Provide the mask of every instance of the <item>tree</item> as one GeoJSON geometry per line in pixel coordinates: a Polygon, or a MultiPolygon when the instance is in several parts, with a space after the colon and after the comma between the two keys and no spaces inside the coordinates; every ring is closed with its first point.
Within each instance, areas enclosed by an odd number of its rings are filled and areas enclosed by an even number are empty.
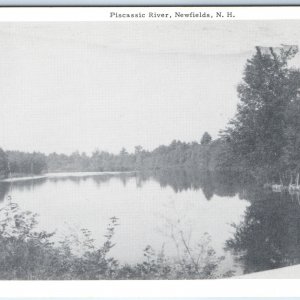
{"type": "Polygon", "coordinates": [[[236,159],[244,163],[247,168],[256,170],[263,169],[268,174],[274,174],[275,171],[282,171],[285,167],[282,163],[282,158],[284,154],[287,143],[287,133],[288,123],[287,112],[291,104],[295,99],[299,86],[299,80],[296,80],[295,72],[299,72],[288,67],[288,61],[295,56],[298,51],[298,47],[293,46],[287,47],[285,46],[279,49],[256,47],[256,53],[247,63],[244,72],[243,82],[238,87],[238,95],[240,99],[237,109],[237,114],[223,133],[223,138],[230,142],[231,148],[235,155],[236,159]]]}
{"type": "Polygon", "coordinates": [[[134,168],[133,164],[134,166],[135,159],[129,154],[127,150],[123,147],[121,150],[117,159],[117,170],[120,171],[126,171],[133,170],[134,168]]]}
{"type": "Polygon", "coordinates": [[[120,152],[120,156],[124,156],[128,155],[128,154],[127,150],[123,147],[120,152]]]}
{"type": "Polygon", "coordinates": [[[143,150],[142,146],[138,145],[136,146],[135,147],[135,152],[134,150],[135,160],[135,167],[138,169],[140,169],[142,165],[144,150],[143,150]]]}
{"type": "Polygon", "coordinates": [[[298,93],[299,91],[300,73],[298,70],[294,70],[294,72],[291,72],[290,81],[290,85],[294,84],[294,88],[292,90],[297,92],[293,97],[290,103],[286,112],[286,119],[287,125],[285,129],[286,141],[286,145],[284,148],[284,152],[281,158],[281,164],[285,166],[290,171],[291,175],[296,174],[294,173],[299,173],[300,169],[300,151],[299,153],[300,145],[300,96],[298,93]]]}
{"type": "Polygon", "coordinates": [[[4,178],[8,175],[9,169],[8,161],[6,153],[1,149],[3,148],[0,148],[0,178],[4,178]]]}
{"type": "Polygon", "coordinates": [[[46,157],[44,154],[35,152],[29,155],[31,155],[31,170],[30,170],[32,174],[40,174],[47,170],[47,166],[46,157]]]}
{"type": "Polygon", "coordinates": [[[202,137],[201,140],[201,145],[205,145],[209,144],[212,140],[212,139],[211,135],[207,132],[205,132],[202,137]]]}
{"type": "Polygon", "coordinates": [[[37,152],[29,153],[17,151],[8,151],[5,153],[9,162],[10,168],[10,170],[13,175],[18,174],[40,174],[45,171],[47,170],[47,164],[46,157],[44,154],[37,152]]]}

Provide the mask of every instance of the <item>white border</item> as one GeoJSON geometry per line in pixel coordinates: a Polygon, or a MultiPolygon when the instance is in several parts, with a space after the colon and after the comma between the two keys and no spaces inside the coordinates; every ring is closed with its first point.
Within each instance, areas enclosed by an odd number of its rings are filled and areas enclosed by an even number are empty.
{"type": "MultiPolygon", "coordinates": [[[[91,297],[197,297],[242,297],[293,297],[300,296],[300,280],[294,279],[249,279],[221,279],[223,280],[183,281],[109,281],[26,281],[0,281],[0,297],[18,297],[22,298],[37,297],[60,297],[75,298],[82,297],[86,298],[91,297]]],[[[197,11],[204,11],[213,13],[220,10],[231,11],[237,16],[233,20],[267,20],[282,19],[287,20],[300,19],[300,7],[253,7],[247,8],[237,7],[227,8],[213,7],[191,8],[187,7],[157,8],[150,7],[144,8],[108,8],[0,8],[0,22],[56,22],[61,21],[65,22],[74,21],[129,21],[133,19],[109,19],[109,12],[116,11],[123,13],[133,13],[141,11],[147,12],[154,11],[158,13],[180,11],[184,12],[197,11]]],[[[167,19],[167,21],[200,21],[208,19],[167,19]]],[[[159,21],[162,19],[145,19],[149,21],[159,21]]],[[[224,22],[227,18],[219,19],[224,22]]],[[[146,21],[140,19],[134,21],[146,21]]]]}
{"type": "Polygon", "coordinates": [[[46,282],[42,281],[34,281],[22,282],[18,281],[0,282],[1,297],[25,298],[35,297],[80,298],[110,297],[121,298],[162,297],[179,297],[183,298],[190,297],[285,297],[296,297],[300,295],[299,290],[299,280],[273,279],[260,279],[245,280],[237,279],[225,279],[219,280],[169,281],[165,280],[157,281],[135,281],[131,280],[119,281],[53,281],[46,282]]]}
{"type": "Polygon", "coordinates": [[[68,22],[87,21],[91,22],[102,21],[170,21],[207,21],[262,20],[272,20],[281,19],[288,20],[299,19],[300,15],[300,6],[294,7],[276,7],[271,7],[68,7],[48,7],[24,7],[20,8],[6,7],[0,7],[0,22],[68,22]],[[196,13],[209,13],[214,18],[198,18],[192,17],[175,18],[175,12],[180,12],[184,14],[196,13]],[[119,14],[136,14],[141,13],[146,14],[144,18],[109,17],[113,11],[119,14]],[[148,16],[150,12],[160,14],[168,13],[172,18],[152,18],[148,16]],[[223,12],[225,17],[221,18],[215,17],[217,12],[223,12]],[[227,17],[227,12],[231,12],[235,17],[227,17]]]}
{"type": "Polygon", "coordinates": [[[154,6],[156,5],[161,6],[167,5],[174,6],[178,6],[182,5],[186,6],[191,5],[196,5],[200,6],[207,5],[213,6],[232,5],[295,5],[299,5],[299,0],[0,0],[0,5],[7,6],[98,6],[114,6],[118,5],[125,6],[133,6],[131,5],[139,6],[143,5],[145,6],[149,5],[154,6]]]}

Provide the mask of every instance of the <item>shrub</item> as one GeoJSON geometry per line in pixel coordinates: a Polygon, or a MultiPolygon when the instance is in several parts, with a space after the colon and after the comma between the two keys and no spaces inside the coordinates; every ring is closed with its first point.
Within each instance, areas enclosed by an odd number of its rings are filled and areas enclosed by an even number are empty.
{"type": "Polygon", "coordinates": [[[80,230],[85,239],[80,242],[75,238],[70,236],[57,243],[52,242],[55,232],[49,233],[37,230],[37,215],[27,211],[22,211],[17,204],[10,202],[0,210],[0,279],[13,280],[19,279],[26,280],[79,280],[118,279],[205,279],[218,277],[218,266],[223,258],[217,257],[215,251],[209,246],[210,241],[207,235],[193,252],[185,243],[184,250],[180,256],[176,258],[166,257],[163,250],[157,253],[153,250],[151,246],[147,246],[144,251],[144,261],[133,265],[123,264],[109,255],[111,248],[114,247],[113,239],[118,219],[115,217],[111,218],[107,228],[106,239],[103,245],[97,248],[91,236],[91,232],[85,229],[80,230]],[[83,252],[76,254],[72,247],[74,243],[79,243],[83,252]]]}

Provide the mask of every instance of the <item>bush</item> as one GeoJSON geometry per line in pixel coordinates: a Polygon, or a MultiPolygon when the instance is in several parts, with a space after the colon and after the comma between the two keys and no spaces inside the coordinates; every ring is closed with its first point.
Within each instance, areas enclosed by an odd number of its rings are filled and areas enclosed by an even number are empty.
{"type": "Polygon", "coordinates": [[[183,245],[184,250],[180,256],[176,258],[166,257],[163,250],[158,254],[148,245],[144,251],[144,261],[132,265],[122,264],[114,258],[109,256],[109,252],[114,245],[112,242],[117,224],[117,217],[111,218],[107,230],[106,239],[102,247],[96,248],[91,237],[91,232],[85,229],[81,230],[85,240],[80,242],[69,236],[58,243],[54,243],[52,238],[56,234],[37,230],[37,215],[27,211],[22,211],[17,204],[10,202],[0,210],[0,279],[10,280],[14,279],[31,280],[79,280],[118,279],[205,279],[218,277],[218,266],[223,258],[217,257],[214,251],[209,245],[210,241],[208,236],[192,251],[187,245],[183,245]],[[80,243],[82,253],[74,254],[73,247],[74,243],[80,243]]]}

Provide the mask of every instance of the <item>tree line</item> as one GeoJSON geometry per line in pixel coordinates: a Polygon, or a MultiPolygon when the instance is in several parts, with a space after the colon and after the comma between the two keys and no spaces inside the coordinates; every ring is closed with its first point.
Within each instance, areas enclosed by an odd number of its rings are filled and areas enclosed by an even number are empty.
{"type": "Polygon", "coordinates": [[[171,167],[197,165],[202,166],[207,165],[208,152],[212,138],[208,133],[204,133],[201,142],[197,142],[187,143],[179,141],[174,141],[167,146],[162,145],[151,151],[144,150],[141,146],[136,146],[134,153],[129,153],[124,147],[118,154],[114,154],[104,151],[96,150],[90,155],[84,153],[75,152],[69,155],[63,154],[52,153],[48,155],[38,152],[31,153],[18,151],[5,151],[0,148],[0,172],[2,179],[9,176],[38,175],[47,172],[64,172],[87,171],[124,171],[165,169],[171,167]]]}
{"type": "Polygon", "coordinates": [[[231,171],[248,173],[263,182],[288,181],[300,171],[300,70],[290,66],[290,61],[298,52],[298,46],[283,46],[276,48],[256,47],[256,52],[246,63],[243,74],[242,82],[238,85],[237,90],[239,101],[236,114],[225,129],[221,130],[218,138],[213,141],[209,133],[205,132],[200,140],[188,143],[175,140],[168,145],[161,145],[152,151],[145,150],[140,146],[136,146],[134,152],[130,154],[124,147],[118,155],[98,150],[90,154],[76,152],[70,155],[53,153],[48,155],[36,152],[32,153],[26,153],[18,151],[6,151],[0,150],[0,177],[6,177],[10,174],[40,174],[44,172],[79,171],[121,171],[144,170],[157,170],[178,167],[196,167],[206,171],[231,171]]]}

